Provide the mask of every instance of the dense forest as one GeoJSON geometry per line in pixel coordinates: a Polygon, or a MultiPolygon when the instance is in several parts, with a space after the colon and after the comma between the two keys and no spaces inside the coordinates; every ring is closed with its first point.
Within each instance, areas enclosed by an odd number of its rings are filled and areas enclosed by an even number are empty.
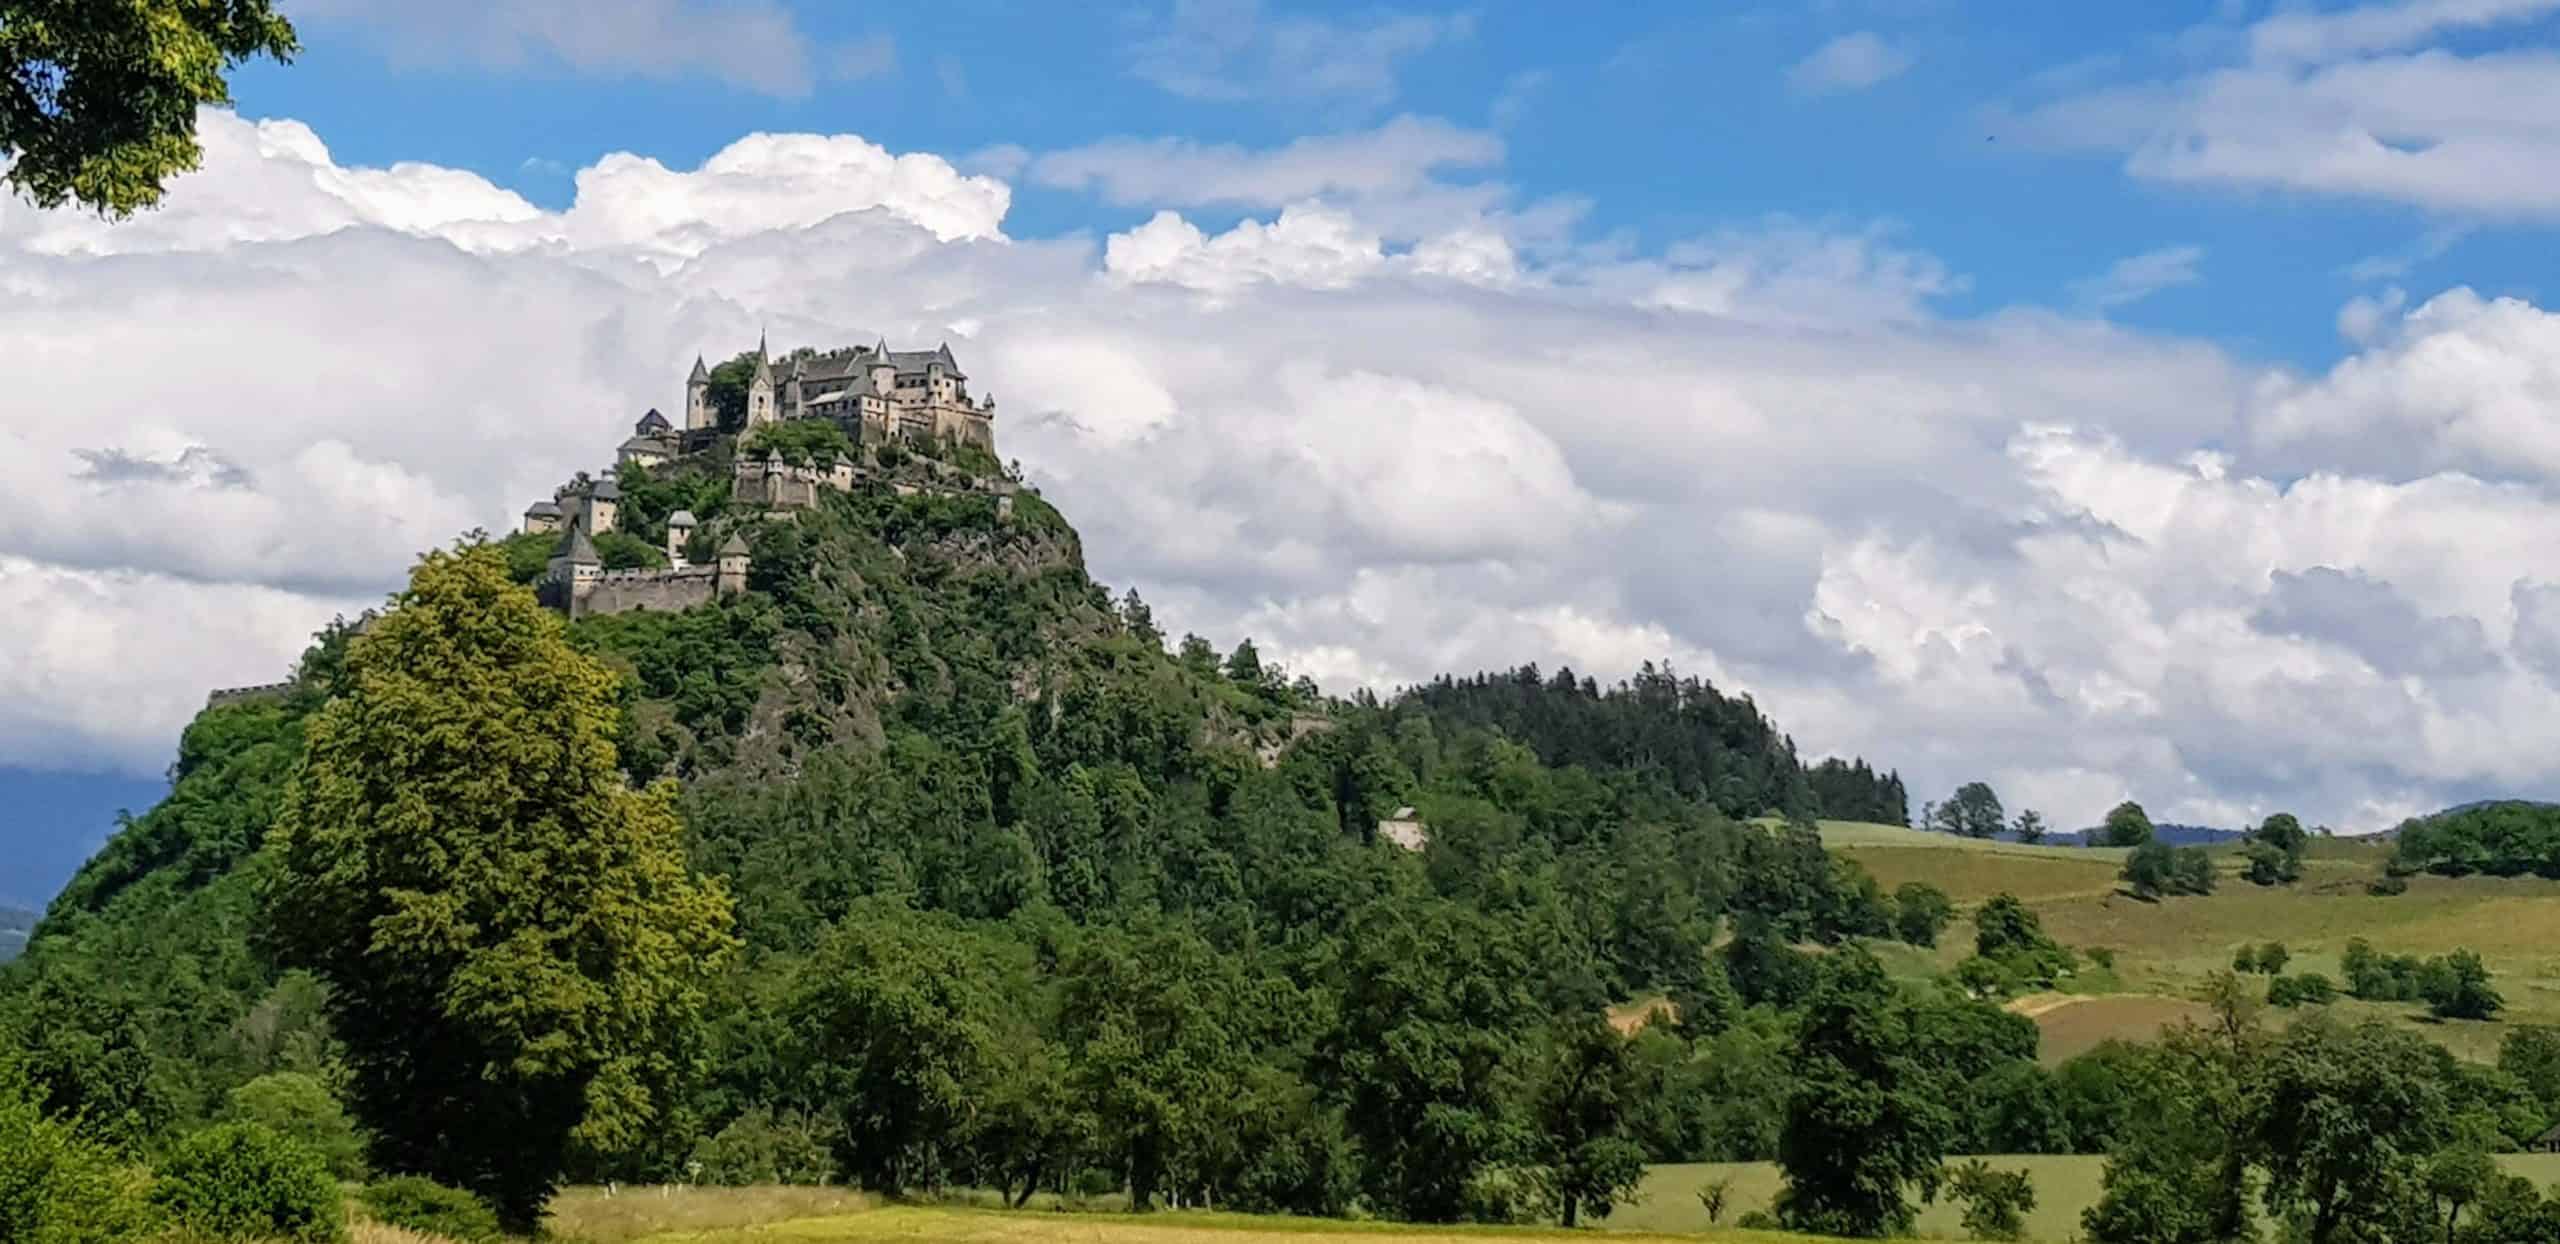
{"type": "Polygon", "coordinates": [[[2395,831],[2393,871],[2404,873],[2426,872],[2449,876],[2471,875],[2560,877],[2560,805],[2522,801],[2499,801],[2475,804],[2404,822],[2395,831]]]}
{"type": "MultiPolygon", "coordinates": [[[[2038,1064],[2036,1028],[1998,1002],[2093,967],[2011,899],[1986,905],[1965,968],[1945,980],[1892,976],[1870,947],[1935,941],[1955,912],[1925,885],[1891,892],[1823,849],[1810,818],[1906,819],[1901,779],[1859,761],[1806,766],[1750,700],[1653,668],[1616,687],[1530,667],[1337,701],[1239,644],[1167,638],[1134,591],[1116,599],[1086,576],[1073,531],[1034,496],[1003,522],[985,500],[847,494],[785,521],[728,510],[719,477],[629,473],[623,489],[629,533],[645,542],[679,505],[753,545],[753,591],[713,607],[560,623],[531,603],[522,540],[433,552],[387,614],[320,635],[284,696],[208,709],[184,733],[166,801],[125,825],[47,911],[24,958],[0,975],[0,1093],[109,1152],[166,1161],[210,1123],[272,1120],[347,1164],[469,1187],[521,1228],[560,1179],[849,1180],[889,1192],[974,1187],[1264,1211],[1506,1221],[1604,1216],[1650,1162],[1776,1158],[1789,1170],[1786,1222],[1859,1236],[1902,1229],[1951,1152],[2115,1152],[2175,1120],[2198,1131],[2129,1157],[2102,1210],[2139,1225],[2250,1193],[2288,1215],[2402,1214],[2357,1182],[2296,1177],[2278,1119],[2367,1086],[2313,1075],[2342,1050],[2423,1099],[2373,1126],[2408,1160],[2530,1134],[2560,1115],[2560,1062],[2527,1045],[2492,1069],[2319,1020],[2266,1036],[2235,997],[2216,1036],[2152,1051],[2112,1045],[2052,1069],[2038,1064]],[[2302,1073],[2281,1093],[2212,1098],[2237,1065],[2302,1073]],[[1410,806],[1429,835],[1419,852],[1382,839],[1378,822],[1410,806]],[[1660,998],[1649,1023],[1611,1025],[1609,1007],[1660,998]]],[[[2092,1227],[2101,1240],[2215,1239],[2138,1227],[2092,1227]]]]}

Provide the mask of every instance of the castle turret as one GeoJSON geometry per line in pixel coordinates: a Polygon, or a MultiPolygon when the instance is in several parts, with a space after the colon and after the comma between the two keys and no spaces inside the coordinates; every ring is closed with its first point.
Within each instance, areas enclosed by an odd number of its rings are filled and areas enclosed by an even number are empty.
{"type": "Polygon", "coordinates": [[[671,566],[682,568],[686,563],[683,551],[697,523],[694,515],[687,509],[679,509],[669,516],[666,523],[666,551],[671,566]]]}
{"type": "Polygon", "coordinates": [[[716,593],[721,596],[742,594],[746,589],[750,560],[749,547],[740,535],[733,532],[717,551],[716,593]]]}
{"type": "Polygon", "coordinates": [[[618,514],[619,488],[613,479],[607,478],[596,482],[589,487],[583,499],[580,525],[597,535],[614,530],[618,514]]]}
{"type": "Polygon", "coordinates": [[[567,535],[548,563],[551,593],[557,593],[553,602],[572,618],[580,616],[582,603],[592,592],[602,573],[601,560],[583,525],[573,522],[567,527],[567,535]]]}
{"type": "Polygon", "coordinates": [[[776,421],[776,377],[760,343],[756,366],[749,380],[746,424],[751,427],[776,421]]]}
{"type": "Polygon", "coordinates": [[[527,533],[557,532],[562,526],[564,512],[554,500],[540,500],[529,506],[523,516],[523,531],[527,533]]]}
{"type": "Polygon", "coordinates": [[[686,384],[687,401],[685,426],[687,430],[709,429],[715,426],[717,419],[710,400],[710,376],[702,357],[698,355],[686,384]]]}

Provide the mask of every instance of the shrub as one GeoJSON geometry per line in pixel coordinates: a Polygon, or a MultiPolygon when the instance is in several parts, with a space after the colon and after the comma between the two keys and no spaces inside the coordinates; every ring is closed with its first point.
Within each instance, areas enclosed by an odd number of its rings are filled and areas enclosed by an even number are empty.
{"type": "Polygon", "coordinates": [[[2368,883],[2366,888],[2369,895],[2388,897],[2404,894],[2408,888],[2407,880],[2402,876],[2395,874],[2386,874],[2368,883]]]}
{"type": "Polygon", "coordinates": [[[1895,931],[1900,940],[1918,947],[1935,947],[1938,936],[1953,919],[1953,906],[1945,892],[1924,882],[1905,882],[1895,893],[1895,931]]]}
{"type": "Polygon", "coordinates": [[[691,1159],[700,1166],[698,1181],[717,1186],[745,1186],[761,1184],[816,1184],[837,1173],[833,1152],[838,1132],[825,1124],[788,1111],[779,1116],[762,1106],[747,1111],[696,1146],[691,1159]]]}
{"type": "Polygon", "coordinates": [[[1948,1195],[1964,1204],[1961,1225],[1978,1240],[2016,1241],[2024,1236],[2024,1214],[2034,1208],[2037,1196],[2026,1172],[1995,1170],[1978,1158],[1948,1172],[1948,1195]]]}
{"type": "Polygon", "coordinates": [[[2306,973],[2288,977],[2279,977],[2269,982],[2268,1001],[2273,1006],[2288,1008],[2304,1005],[2324,1005],[2334,1000],[2337,994],[2335,984],[2324,975],[2317,973],[2306,973]]]}
{"type": "Polygon", "coordinates": [[[319,1157],[259,1124],[230,1122],[189,1135],[161,1165],[151,1198],[182,1228],[219,1239],[288,1239],[301,1244],[328,1244],[343,1237],[343,1211],[339,1190],[319,1157]]]}
{"type": "Polygon", "coordinates": [[[104,1148],[74,1133],[68,1126],[46,1117],[30,1099],[0,1081],[0,1240],[38,1244],[114,1244],[137,1237],[146,1229],[150,1215],[134,1182],[104,1148]]]}
{"type": "Polygon", "coordinates": [[[290,1071],[261,1076],[230,1091],[223,1114],[224,1121],[260,1124],[317,1155],[336,1178],[355,1179],[364,1176],[364,1139],[330,1090],[313,1076],[290,1071]]]}
{"type": "Polygon", "coordinates": [[[469,1244],[495,1241],[501,1235],[494,1211],[472,1194],[417,1176],[403,1176],[378,1181],[366,1186],[358,1196],[369,1216],[377,1222],[469,1244]]]}
{"type": "Polygon", "coordinates": [[[1553,1191],[1535,1172],[1520,1168],[1491,1166],[1478,1171],[1466,1184],[1463,1215],[1469,1221],[1523,1225],[1549,1222],[1555,1218],[1559,1206],[1553,1191]]]}

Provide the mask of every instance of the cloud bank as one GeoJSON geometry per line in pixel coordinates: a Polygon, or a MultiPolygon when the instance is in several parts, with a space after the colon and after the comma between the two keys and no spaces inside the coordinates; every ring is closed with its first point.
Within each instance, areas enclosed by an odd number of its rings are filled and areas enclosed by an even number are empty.
{"type": "Polygon", "coordinates": [[[1909,238],[1864,222],[1746,221],[1643,256],[1555,245],[1556,220],[1423,176],[1380,184],[1367,162],[1381,133],[1467,173],[1498,167],[1499,147],[1434,122],[1267,150],[1162,148],[1206,171],[1191,191],[1089,153],[1050,176],[1160,212],[1107,238],[1010,236],[1005,180],[847,135],[749,135],[692,170],[616,154],[577,172],[575,202],[549,212],[465,172],[424,165],[345,167],[302,125],[205,114],[206,167],[173,186],[167,209],[111,231],[74,215],[0,207],[0,331],[31,363],[0,396],[0,603],[31,624],[0,630],[0,752],[26,764],[156,771],[206,688],[278,678],[315,627],[394,588],[417,550],[511,518],[569,472],[600,465],[640,409],[673,409],[690,358],[739,350],[767,328],[779,344],[951,339],[980,388],[1002,398],[1001,444],[1081,527],[1098,577],[1142,589],[1170,628],[1241,639],[1342,691],[1530,660],[1613,678],[1653,658],[1752,693],[1810,754],[1857,752],[1902,769],[1922,798],[1978,777],[2067,826],[2131,795],[2165,818],[2230,824],[2280,808],[2353,829],[2484,792],[2544,793],[2560,765],[2560,726],[2546,710],[2560,675],[2560,448],[2534,418],[2560,348],[2560,316],[2460,289],[2362,308],[2358,352],[2316,376],[2259,366],[2206,345],[2029,306],[1957,318],[1940,306],[1965,281],[1909,238]],[[1181,213],[1212,198],[1257,214],[1214,232],[1181,213]]]}

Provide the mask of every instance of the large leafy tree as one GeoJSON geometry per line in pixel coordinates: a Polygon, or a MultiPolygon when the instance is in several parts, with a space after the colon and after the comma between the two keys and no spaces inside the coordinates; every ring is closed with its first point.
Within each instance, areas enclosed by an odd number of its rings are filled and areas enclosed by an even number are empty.
{"type": "Polygon", "coordinates": [[[1987,839],[1995,837],[2006,828],[2006,812],[1990,784],[1976,781],[1962,784],[1947,801],[1933,809],[1934,824],[1928,827],[1964,836],[1987,839]]]}
{"type": "Polygon", "coordinates": [[[730,950],[730,902],[724,887],[688,871],[670,784],[630,790],[615,757],[614,675],[566,643],[560,621],[510,580],[497,549],[476,541],[425,556],[391,610],[349,647],[340,693],[310,722],[304,768],[291,784],[270,841],[278,866],[266,892],[266,930],[280,961],[312,970],[330,985],[330,1016],[346,1047],[352,1101],[387,1169],[427,1174],[487,1196],[512,1230],[531,1230],[574,1152],[622,1153],[642,1144],[681,1065],[691,1023],[705,1003],[701,977],[730,950]]]}
{"type": "Polygon", "coordinates": [[[790,1009],[793,1029],[806,1046],[812,1105],[840,1112],[848,1168],[871,1190],[897,1194],[917,1175],[926,1148],[969,1133],[974,1108],[989,1092],[1006,1004],[998,946],[951,920],[875,901],[840,924],[800,973],[800,989],[790,1009]]]}
{"type": "Polygon", "coordinates": [[[1559,1205],[1561,1226],[1576,1227],[1584,1210],[1604,1219],[1639,1184],[1645,1172],[1645,1150],[1631,1136],[1634,1119],[1653,1086],[1645,1082],[1644,1067],[1634,1059],[1630,1043],[1596,1013],[1560,1019],[1554,1027],[1531,1094],[1536,1155],[1559,1205]]]}
{"type": "Polygon", "coordinates": [[[1790,1068],[1794,1078],[1777,1155],[1786,1179],[1779,1210],[1787,1224],[1802,1231],[1877,1238],[1905,1232],[1914,1217],[1906,1189],[1932,1197],[1942,1176],[1943,1156],[1956,1127],[1949,1100],[1956,1085],[1928,1064],[1909,1007],[1899,1001],[1881,965],[1862,948],[1851,947],[1824,957],[1817,984],[1804,1012],[1790,1068]]]}
{"type": "Polygon", "coordinates": [[[227,72],[258,54],[288,60],[298,47],[292,26],[263,0],[0,0],[0,157],[11,161],[3,177],[13,190],[43,208],[76,203],[116,219],[159,203],[167,178],[196,167],[202,155],[196,136],[197,108],[229,103],[227,72]]]}
{"type": "Polygon", "coordinates": [[[1509,928],[1471,911],[1445,904],[1388,902],[1373,907],[1353,926],[1338,1029],[1318,1047],[1319,1066],[1345,1111],[1346,1126],[1363,1147],[1365,1189],[1372,1204],[1395,1216],[1424,1221],[1453,1221],[1462,1215],[1468,1182],[1484,1167],[1512,1155],[1518,1140],[1507,1086],[1519,1076],[1523,1042],[1537,1007],[1526,987],[1530,964],[1509,928]]]}
{"type": "Polygon", "coordinates": [[[2152,841],[2155,832],[2153,824],[2139,803],[2127,800],[2109,811],[2103,823],[2102,839],[2106,846],[2137,847],[2152,841]]]}
{"type": "Polygon", "coordinates": [[[2350,1028],[2321,1016],[2290,1028],[2265,1062],[2266,1102],[2260,1141],[2268,1176],[2265,1197],[2269,1210],[2296,1221],[2307,1244],[2350,1238],[2396,1238],[2390,1229],[2405,1209],[2404,1198],[2423,1178],[2425,1160],[2453,1134],[2439,1066],[2443,1053],[2420,1038],[2373,1022],[2350,1028]]]}
{"type": "Polygon", "coordinates": [[[1283,982],[1248,979],[1236,959],[1219,955],[1194,933],[1168,926],[1132,934],[1097,932],[1082,938],[1062,967],[1061,1027],[1073,1064],[1073,1084],[1092,1109],[1100,1141],[1128,1172],[1132,1207],[1148,1210],[1157,1194],[1196,1172],[1182,1167],[1216,1146],[1228,1118],[1225,1106],[1241,1095],[1261,1037],[1273,1024],[1285,1025],[1301,1004],[1283,982]]]}

